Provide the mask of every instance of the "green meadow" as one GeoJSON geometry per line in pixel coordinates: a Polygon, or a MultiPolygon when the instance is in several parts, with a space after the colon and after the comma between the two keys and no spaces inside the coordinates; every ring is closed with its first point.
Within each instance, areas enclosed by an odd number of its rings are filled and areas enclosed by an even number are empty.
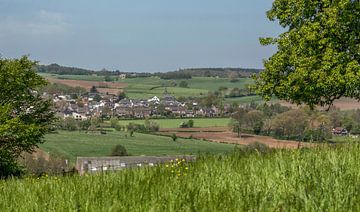
{"type": "Polygon", "coordinates": [[[138,133],[134,133],[133,137],[131,137],[125,132],[111,131],[106,134],[92,133],[88,133],[76,131],[72,132],[66,131],[58,131],[58,133],[47,134],[45,138],[46,142],[38,146],[43,150],[51,154],[61,156],[68,159],[72,162],[75,162],[76,157],[105,156],[109,156],[113,147],[119,144],[123,145],[127,150],[130,155],[146,155],[151,156],[174,155],[183,155],[205,153],[210,153],[215,154],[228,152],[234,150],[234,145],[217,143],[199,140],[178,138],[175,142],[169,137],[138,133]]]}
{"type": "MultiPolygon", "coordinates": [[[[160,128],[178,128],[181,123],[189,121],[190,119],[194,121],[194,127],[224,127],[228,126],[229,122],[230,122],[230,118],[183,118],[179,119],[149,119],[159,124],[160,128]]],[[[146,120],[140,119],[142,120],[119,120],[119,124],[125,126],[129,124],[129,123],[140,124],[144,124],[146,120]]]]}
{"type": "Polygon", "coordinates": [[[337,147],[322,147],[310,149],[290,150],[279,150],[263,154],[257,151],[248,153],[240,151],[219,156],[209,155],[200,157],[195,163],[173,163],[156,167],[129,169],[113,173],[84,176],[17,179],[4,180],[0,181],[0,211],[104,211],[169,211],[356,211],[360,210],[360,169],[359,156],[360,148],[359,144],[337,147]]]}

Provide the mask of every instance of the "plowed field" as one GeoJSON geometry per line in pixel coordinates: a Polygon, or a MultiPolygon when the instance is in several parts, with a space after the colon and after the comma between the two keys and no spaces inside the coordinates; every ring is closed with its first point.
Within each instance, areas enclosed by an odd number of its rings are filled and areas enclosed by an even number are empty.
{"type": "Polygon", "coordinates": [[[119,90],[120,91],[127,86],[127,83],[113,82],[100,82],[94,81],[76,80],[72,80],[58,79],[49,77],[45,78],[50,82],[52,83],[56,83],[63,84],[73,87],[77,87],[77,86],[85,88],[87,90],[91,90],[89,89],[93,86],[97,87],[97,90],[101,93],[118,94],[119,90]]]}
{"type": "Polygon", "coordinates": [[[298,148],[300,144],[300,146],[312,146],[308,143],[301,143],[294,141],[287,141],[275,139],[271,137],[267,136],[261,136],[255,135],[243,134],[239,137],[234,133],[225,127],[211,127],[207,128],[185,128],[165,129],[160,131],[160,134],[165,135],[172,135],[174,132],[178,137],[187,138],[191,137],[198,139],[203,139],[214,142],[236,144],[247,145],[256,142],[264,143],[271,148],[298,148]]]}

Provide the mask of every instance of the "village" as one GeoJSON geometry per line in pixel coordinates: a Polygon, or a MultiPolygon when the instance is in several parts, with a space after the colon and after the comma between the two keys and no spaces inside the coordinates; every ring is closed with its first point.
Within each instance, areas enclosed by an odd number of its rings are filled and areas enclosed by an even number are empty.
{"type": "Polygon", "coordinates": [[[69,95],[62,95],[54,94],[47,97],[52,97],[58,117],[66,118],[67,117],[72,117],[77,120],[86,120],[92,117],[108,118],[112,117],[132,119],[155,118],[167,117],[176,118],[181,118],[185,117],[189,118],[194,117],[222,117],[227,116],[230,112],[231,105],[229,104],[225,105],[221,110],[215,106],[207,107],[200,106],[199,102],[195,100],[183,102],[178,101],[174,96],[165,93],[161,98],[155,96],[149,99],[135,99],[125,98],[120,100],[116,95],[109,94],[105,95],[96,93],[90,93],[74,99],[69,95]],[[101,98],[97,97],[100,95],[101,98]]]}

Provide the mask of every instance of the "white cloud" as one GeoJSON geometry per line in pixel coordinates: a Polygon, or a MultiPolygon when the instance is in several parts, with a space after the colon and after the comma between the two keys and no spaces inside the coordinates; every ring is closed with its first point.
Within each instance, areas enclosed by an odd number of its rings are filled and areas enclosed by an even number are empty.
{"type": "Polygon", "coordinates": [[[71,24],[67,23],[63,14],[42,10],[33,15],[33,16],[29,17],[9,16],[2,20],[0,20],[0,36],[38,36],[59,35],[63,35],[67,33],[71,24]]]}

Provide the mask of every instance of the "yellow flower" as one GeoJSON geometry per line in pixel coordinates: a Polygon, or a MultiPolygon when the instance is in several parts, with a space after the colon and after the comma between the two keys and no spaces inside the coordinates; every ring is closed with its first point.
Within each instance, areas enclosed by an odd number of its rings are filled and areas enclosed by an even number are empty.
{"type": "Polygon", "coordinates": [[[164,166],[167,168],[170,166],[168,165],[164,166]]]}
{"type": "Polygon", "coordinates": [[[185,159],[182,159],[182,162],[185,162],[185,159]]]}
{"type": "Polygon", "coordinates": [[[180,159],[176,158],[176,162],[177,161],[180,159]]]}
{"type": "Polygon", "coordinates": [[[188,167],[185,167],[185,170],[188,170],[188,167]]]}

